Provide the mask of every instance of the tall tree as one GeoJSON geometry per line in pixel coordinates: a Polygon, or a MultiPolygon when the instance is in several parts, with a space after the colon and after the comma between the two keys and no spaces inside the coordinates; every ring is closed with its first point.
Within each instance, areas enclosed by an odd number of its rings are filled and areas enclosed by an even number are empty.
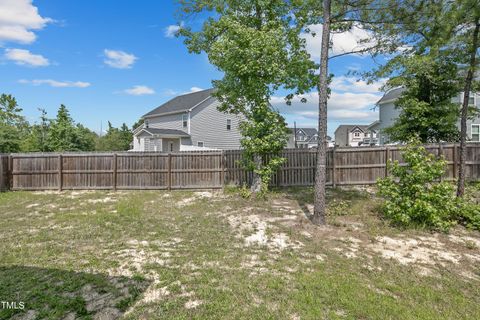
{"type": "Polygon", "coordinates": [[[68,110],[65,105],[62,104],[58,110],[56,118],[52,122],[49,133],[48,138],[49,145],[52,151],[77,151],[81,150],[81,149],[78,143],[78,134],[73,119],[72,119],[68,110]]]}
{"type": "Polygon", "coordinates": [[[213,81],[213,85],[216,90],[215,94],[221,102],[220,110],[241,115],[249,122],[241,125],[243,136],[242,142],[247,166],[254,169],[254,180],[251,190],[255,192],[265,190],[271,177],[282,160],[278,155],[281,150],[286,144],[286,133],[285,122],[279,114],[270,107],[269,101],[272,95],[281,88],[287,90],[286,99],[291,99],[293,95],[308,92],[315,84],[315,64],[310,58],[305,48],[305,41],[300,36],[307,20],[303,14],[305,1],[264,0],[247,1],[229,0],[225,1],[211,0],[181,0],[183,21],[196,14],[204,14],[208,16],[200,30],[193,30],[188,25],[181,29],[180,34],[185,37],[185,43],[190,51],[196,53],[206,52],[210,62],[223,72],[223,79],[213,81]]]}
{"type": "Polygon", "coordinates": [[[316,168],[314,201],[314,212],[312,218],[313,224],[326,224],[326,206],[326,165],[327,131],[327,113],[328,91],[328,67],[330,40],[331,12],[331,0],[323,0],[323,25],[321,43],[320,68],[319,83],[318,87],[319,95],[319,110],[318,133],[317,163],[316,168]]]}
{"type": "Polygon", "coordinates": [[[20,114],[22,110],[18,105],[17,101],[12,95],[2,94],[0,97],[0,152],[17,152],[21,151],[21,141],[28,125],[23,116],[20,114]]]}
{"type": "Polygon", "coordinates": [[[386,82],[388,87],[403,87],[404,90],[394,106],[400,110],[400,114],[391,127],[385,129],[384,132],[391,141],[408,142],[416,135],[422,143],[426,143],[446,141],[458,141],[459,131],[457,126],[459,115],[459,103],[452,102],[460,90],[458,80],[458,68],[455,62],[447,57],[442,57],[427,55],[412,55],[396,57],[389,62],[393,69],[400,71],[386,82]]]}
{"type": "Polygon", "coordinates": [[[392,9],[381,13],[380,19],[384,19],[389,22],[376,28],[376,34],[378,38],[390,42],[395,49],[405,49],[398,52],[402,55],[435,55],[441,58],[453,57],[455,62],[464,72],[460,83],[464,93],[460,117],[460,159],[458,169],[458,177],[457,195],[462,196],[464,192],[467,130],[466,125],[469,115],[469,99],[471,91],[475,86],[475,72],[479,65],[480,31],[480,0],[433,0],[429,1],[417,0],[408,0],[402,1],[388,0],[388,6],[392,9]]]}
{"type": "Polygon", "coordinates": [[[330,60],[350,54],[360,54],[369,53],[373,55],[389,52],[391,49],[388,39],[373,41],[371,36],[361,39],[357,47],[349,51],[342,52],[334,55],[330,55],[329,51],[334,44],[331,36],[336,33],[340,33],[351,30],[353,28],[371,28],[370,25],[379,25],[384,22],[379,18],[384,15],[377,15],[379,12],[390,9],[385,5],[385,1],[363,0],[349,1],[351,0],[340,0],[332,3],[331,0],[323,0],[321,9],[317,7],[317,2],[306,1],[309,8],[305,14],[310,24],[322,24],[321,50],[320,57],[320,73],[318,81],[319,103],[319,134],[317,154],[317,163],[315,181],[315,187],[314,212],[312,218],[312,222],[316,224],[326,224],[326,155],[328,142],[327,139],[327,115],[329,91],[329,82],[328,65],[330,60]]]}
{"type": "Polygon", "coordinates": [[[131,141],[132,143],[133,136],[127,125],[123,122],[121,129],[113,127],[109,121],[107,133],[103,136],[99,137],[96,144],[96,150],[101,151],[124,151],[129,150],[131,141]]]}
{"type": "Polygon", "coordinates": [[[41,113],[40,118],[40,123],[31,125],[28,131],[29,132],[22,145],[22,151],[31,152],[39,151],[44,152],[50,151],[48,143],[48,134],[50,127],[50,120],[48,119],[46,110],[40,108],[38,109],[41,113]]]}
{"type": "Polygon", "coordinates": [[[459,27],[453,33],[451,42],[454,52],[460,52],[456,50],[460,50],[467,53],[466,55],[458,54],[459,62],[466,67],[466,73],[463,90],[464,94],[461,111],[460,146],[460,158],[458,176],[457,196],[462,197],[465,191],[465,169],[467,150],[466,151],[467,128],[467,122],[469,106],[469,99],[473,86],[475,72],[479,64],[480,30],[480,1],[476,0],[460,0],[451,8],[456,9],[451,14],[454,18],[454,26],[459,27]]]}

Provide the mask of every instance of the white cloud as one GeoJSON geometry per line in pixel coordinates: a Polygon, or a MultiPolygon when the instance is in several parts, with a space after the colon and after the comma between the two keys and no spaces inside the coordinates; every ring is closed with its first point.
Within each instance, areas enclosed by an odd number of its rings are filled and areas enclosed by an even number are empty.
{"type": "MultiPolygon", "coordinates": [[[[355,123],[363,124],[372,122],[378,119],[378,112],[372,110],[376,102],[381,98],[382,93],[377,90],[382,85],[384,81],[379,81],[369,85],[362,81],[358,82],[352,77],[337,77],[331,84],[332,92],[328,102],[328,118],[329,122],[355,123]]],[[[271,98],[271,103],[275,107],[285,116],[290,119],[294,119],[297,123],[312,126],[316,126],[318,121],[318,92],[313,92],[294,98],[291,106],[286,105],[284,98],[276,96],[271,98]],[[301,98],[305,98],[308,102],[302,103],[301,98]]]]}
{"type": "Polygon", "coordinates": [[[44,84],[48,85],[52,87],[68,87],[85,88],[90,86],[91,84],[87,82],[78,81],[74,82],[70,81],[58,81],[50,79],[40,79],[28,80],[22,79],[17,82],[24,84],[31,84],[37,86],[44,84]]]}
{"type": "Polygon", "coordinates": [[[170,25],[166,27],[164,33],[165,37],[170,38],[174,38],[183,25],[183,23],[179,24],[181,25],[170,25]]]}
{"type": "Polygon", "coordinates": [[[201,91],[205,89],[198,87],[193,86],[195,87],[191,87],[189,92],[191,93],[201,91]]]}
{"type": "Polygon", "coordinates": [[[52,22],[52,19],[43,17],[39,15],[37,7],[32,4],[32,0],[0,0],[0,42],[6,41],[15,42],[26,44],[32,43],[36,38],[36,34],[31,30],[39,30],[45,27],[47,23],[52,22]]]}
{"type": "Polygon", "coordinates": [[[382,86],[386,83],[387,79],[380,79],[380,80],[370,84],[366,81],[357,79],[355,77],[339,76],[334,77],[330,86],[332,90],[337,91],[357,92],[362,93],[379,93],[382,86]]]}
{"type": "Polygon", "coordinates": [[[123,51],[117,50],[113,50],[105,49],[104,54],[106,58],[104,59],[104,63],[110,66],[111,67],[121,69],[127,69],[132,67],[132,66],[138,58],[135,55],[127,53],[123,51]]]}
{"type": "Polygon", "coordinates": [[[123,91],[126,93],[126,94],[138,96],[143,95],[150,95],[155,93],[155,91],[153,89],[146,86],[141,85],[137,85],[123,91]]]}
{"type": "MultiPolygon", "coordinates": [[[[370,32],[356,25],[355,25],[349,30],[342,33],[332,33],[331,38],[332,43],[331,54],[334,55],[345,53],[357,50],[361,50],[373,46],[375,43],[371,40],[371,36],[370,32]]],[[[306,48],[313,59],[319,59],[321,51],[321,37],[323,26],[324,25],[318,24],[310,26],[310,30],[316,35],[314,36],[310,33],[302,35],[306,42],[306,48]]]]}
{"type": "Polygon", "coordinates": [[[50,64],[48,59],[40,55],[36,54],[32,54],[29,50],[21,49],[5,49],[5,58],[12,61],[19,65],[27,65],[36,67],[43,66],[47,66],[50,64]]]}

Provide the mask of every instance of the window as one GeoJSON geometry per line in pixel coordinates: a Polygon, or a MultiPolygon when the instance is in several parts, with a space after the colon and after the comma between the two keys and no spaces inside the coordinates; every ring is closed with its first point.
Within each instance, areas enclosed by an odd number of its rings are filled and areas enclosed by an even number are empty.
{"type": "Polygon", "coordinates": [[[149,124],[148,120],[144,120],[144,122],[145,128],[149,128],[149,124]]]}
{"type": "Polygon", "coordinates": [[[182,121],[184,129],[185,128],[188,126],[188,116],[187,114],[183,114],[182,117],[182,121]]]}
{"type": "Polygon", "coordinates": [[[354,136],[356,137],[360,137],[360,132],[354,132],[354,136]]]}
{"type": "Polygon", "coordinates": [[[231,130],[231,119],[227,119],[226,129],[229,130],[231,130]]]}
{"type": "MultiPolygon", "coordinates": [[[[476,99],[476,94],[471,92],[469,95],[468,105],[475,105],[476,99]]],[[[462,99],[461,99],[460,103],[463,103],[463,99],[464,95],[462,96],[461,94],[462,99]]]]}
{"type": "Polygon", "coordinates": [[[198,141],[197,144],[198,147],[204,147],[204,142],[202,141],[198,141]]]}
{"type": "Polygon", "coordinates": [[[471,127],[471,137],[472,141],[480,142],[480,124],[472,124],[471,127]]]}

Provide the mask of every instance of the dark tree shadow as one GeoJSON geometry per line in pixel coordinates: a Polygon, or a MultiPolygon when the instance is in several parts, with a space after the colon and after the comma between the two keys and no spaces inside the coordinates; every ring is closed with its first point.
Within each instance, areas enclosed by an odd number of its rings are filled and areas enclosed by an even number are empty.
{"type": "Polygon", "coordinates": [[[313,188],[309,187],[289,187],[287,188],[283,188],[284,191],[286,191],[286,198],[297,202],[300,208],[307,219],[311,220],[313,215],[309,209],[307,205],[313,205],[313,188]]]}
{"type": "Polygon", "coordinates": [[[12,265],[14,266],[0,266],[0,319],[91,319],[95,316],[104,319],[119,319],[129,307],[135,303],[150,284],[148,280],[138,277],[113,277],[103,274],[98,274],[43,268],[12,265]]]}

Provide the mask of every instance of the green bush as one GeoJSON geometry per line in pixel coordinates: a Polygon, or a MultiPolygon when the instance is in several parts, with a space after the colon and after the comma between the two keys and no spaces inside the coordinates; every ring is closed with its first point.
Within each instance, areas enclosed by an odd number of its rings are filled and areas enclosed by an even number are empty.
{"type": "Polygon", "coordinates": [[[459,199],[458,202],[458,209],[455,218],[458,222],[464,225],[468,228],[480,230],[480,206],[477,204],[459,199]]]}
{"type": "Polygon", "coordinates": [[[389,177],[381,179],[377,182],[379,193],[385,200],[382,206],[383,214],[397,223],[403,225],[413,225],[428,228],[446,230],[455,223],[458,216],[459,202],[454,195],[454,185],[448,182],[440,182],[441,177],[446,171],[446,161],[442,158],[438,159],[435,155],[428,153],[418,140],[414,140],[401,150],[405,165],[400,165],[397,161],[388,163],[389,177]]]}

